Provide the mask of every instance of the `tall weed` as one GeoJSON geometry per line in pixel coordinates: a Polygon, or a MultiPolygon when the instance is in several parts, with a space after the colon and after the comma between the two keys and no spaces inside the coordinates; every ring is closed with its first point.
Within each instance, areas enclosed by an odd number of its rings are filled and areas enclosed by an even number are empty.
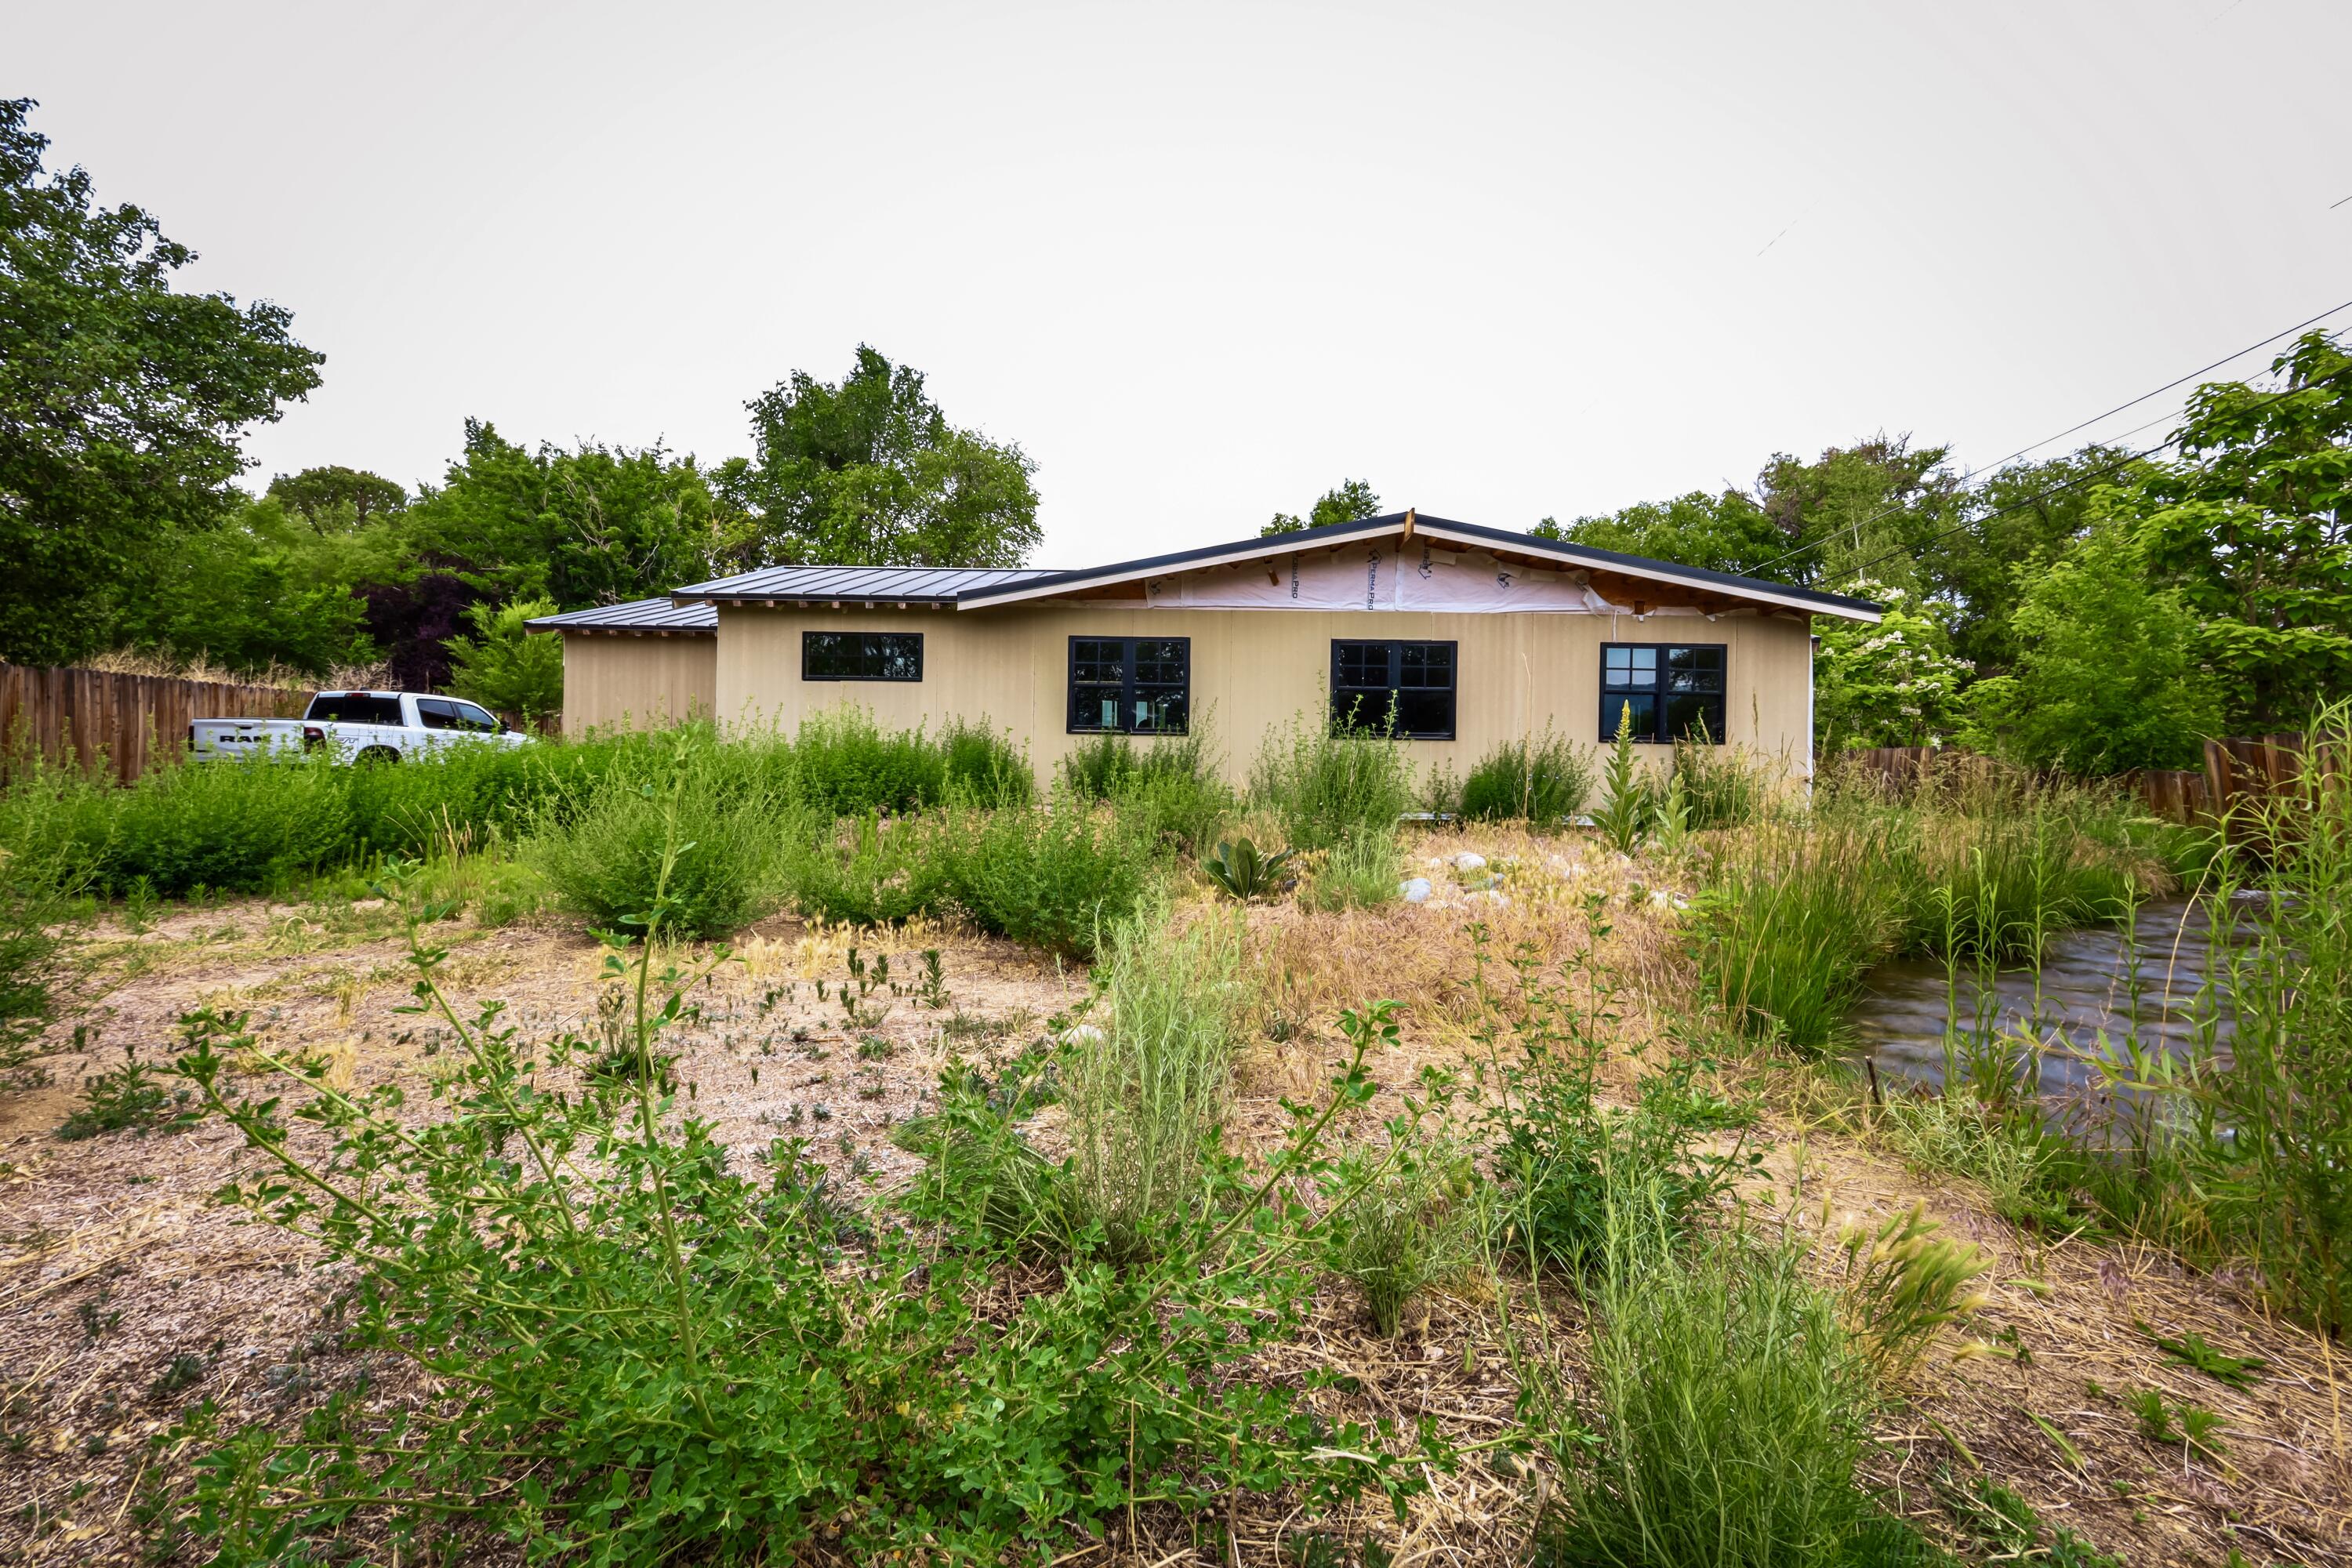
{"type": "Polygon", "coordinates": [[[694,748],[676,758],[669,778],[658,783],[607,778],[568,822],[551,822],[529,846],[530,858],[567,906],[609,931],[653,905],[657,892],[665,900],[667,929],[700,939],[730,935],[763,915],[774,899],[778,805],[757,792],[744,791],[730,798],[713,787],[711,752],[694,748]]]}
{"type": "Polygon", "coordinates": [[[1082,1224],[1098,1226],[1114,1258],[1131,1258],[1167,1222],[1202,1202],[1204,1165],[1229,1100],[1233,1061],[1258,993],[1246,949],[1246,927],[1236,919],[1198,918],[1171,934],[1168,905],[1155,900],[1106,928],[1092,1010],[1101,1037],[1074,1039],[1060,1068],[1075,1164],[1076,1213],[1082,1224]]]}
{"type": "Polygon", "coordinates": [[[810,821],[806,831],[793,835],[782,851],[782,880],[791,899],[803,915],[835,923],[863,925],[896,924],[936,909],[954,892],[958,847],[951,825],[934,816],[884,820],[872,811],[828,827],[810,821]]]}

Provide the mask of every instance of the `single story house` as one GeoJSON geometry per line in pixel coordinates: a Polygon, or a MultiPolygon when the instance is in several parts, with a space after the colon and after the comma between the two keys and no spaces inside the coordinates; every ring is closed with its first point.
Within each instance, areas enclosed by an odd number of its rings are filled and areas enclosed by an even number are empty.
{"type": "Polygon", "coordinates": [[[1309,713],[1395,727],[1419,763],[1465,773],[1495,746],[1547,731],[1591,745],[1611,740],[1630,708],[1637,740],[1654,748],[1688,734],[1742,744],[1803,774],[1811,764],[1811,617],[1877,621],[1880,607],[1862,600],[1407,512],[1079,570],[782,566],[675,588],[666,597],[545,617],[530,626],[564,637],[566,732],[709,714],[732,726],[792,726],[822,709],[856,702],[891,728],[984,719],[1026,746],[1042,776],[1071,748],[1104,732],[1147,738],[1209,727],[1229,773],[1242,775],[1267,731],[1309,713]]]}

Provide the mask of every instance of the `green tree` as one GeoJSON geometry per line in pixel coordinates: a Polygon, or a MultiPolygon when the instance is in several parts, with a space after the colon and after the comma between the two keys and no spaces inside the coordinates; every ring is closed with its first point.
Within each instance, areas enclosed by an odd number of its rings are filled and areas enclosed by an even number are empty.
{"type": "Polygon", "coordinates": [[[1980,680],[1969,690],[1966,743],[2038,767],[2055,767],[2081,775],[2105,775],[2133,769],[2195,767],[2201,757],[2200,737],[2217,732],[2222,711],[2220,686],[2200,661],[2199,620],[2178,591],[2151,583],[2141,542],[2126,525],[2110,521],[2095,527],[2067,556],[2047,566],[2022,564],[2014,573],[2017,604],[2011,618],[2018,652],[2014,672],[1980,680]]]}
{"type": "Polygon", "coordinates": [[[89,176],[79,166],[44,177],[45,138],[27,126],[32,99],[0,100],[0,658],[63,663],[107,644],[125,589],[171,538],[214,525],[235,502],[226,482],[247,466],[237,440],[247,426],[278,418],[281,405],[317,387],[321,356],[291,339],[289,312],[268,302],[240,306],[229,295],[173,293],[172,275],[195,259],[194,252],[163,237],[155,218],[134,205],[98,206],[89,176]]]}
{"type": "Polygon", "coordinates": [[[1288,532],[1367,520],[1381,514],[1381,499],[1367,480],[1349,479],[1327,492],[1315,502],[1305,518],[1277,512],[1261,531],[1261,537],[1270,537],[1288,532]]]}
{"type": "Polygon", "coordinates": [[[311,467],[293,476],[276,475],[267,493],[320,532],[364,528],[370,521],[399,512],[409,501],[404,487],[375,474],[341,466],[311,467]]]}
{"type": "Polygon", "coordinates": [[[561,711],[563,686],[562,638],[557,635],[530,635],[524,623],[532,618],[556,613],[556,605],[545,599],[529,599],[495,605],[483,601],[465,612],[475,635],[447,639],[453,672],[448,689],[499,711],[521,715],[528,723],[561,711]]]}
{"type": "Polygon", "coordinates": [[[1884,618],[1876,625],[1836,619],[1820,622],[1820,647],[1815,665],[1816,731],[1822,752],[1861,747],[1941,745],[1959,716],[1958,697],[1968,668],[1948,652],[1948,636],[1932,609],[1907,589],[1864,579],[1851,584],[1851,591],[1885,605],[1884,618]]]}
{"type": "Polygon", "coordinates": [[[1735,489],[1715,496],[1696,490],[1662,503],[1640,503],[1604,516],[1580,517],[1564,527],[1548,517],[1533,530],[1537,534],[1598,548],[1716,571],[1790,581],[1801,563],[1773,563],[1790,550],[1792,542],[1751,497],[1735,489]]]}
{"type": "Polygon", "coordinates": [[[2093,446],[2050,461],[2010,465],[1987,478],[1969,498],[1969,525],[1927,540],[1919,552],[1920,574],[1929,592],[1949,608],[1952,650],[1984,676],[2013,668],[2021,651],[2012,618],[2021,584],[2036,579],[2027,565],[2061,560],[2089,528],[2102,490],[2131,480],[2139,468],[2118,449],[2093,446]]]}
{"type": "Polygon", "coordinates": [[[2179,460],[2153,466],[2116,498],[2118,510],[2137,520],[2147,563],[2197,617],[2200,658],[2225,679],[2227,721],[2234,727],[2266,729],[2303,722],[2322,699],[2352,687],[2352,358],[2330,334],[2307,333],[2273,364],[2284,394],[2231,383],[2207,384],[2196,393],[2178,438],[2179,460]]]}
{"type": "Polygon", "coordinates": [[[373,662],[377,652],[364,628],[366,605],[353,591],[359,584],[394,574],[400,567],[399,544],[380,523],[370,530],[322,533],[272,496],[248,501],[220,525],[183,534],[172,550],[156,552],[126,594],[116,628],[119,640],[133,647],[186,658],[199,656],[238,672],[257,672],[279,665],[323,679],[339,667],[373,662]]]}
{"type": "Polygon", "coordinates": [[[1016,445],[993,443],[977,432],[955,427],[926,393],[924,374],[860,344],[853,370],[837,384],[823,383],[803,371],[750,403],[756,456],[724,464],[718,474],[723,495],[752,520],[745,536],[751,552],[767,563],[1012,566],[1025,561],[1040,541],[1033,463],[1016,445]]]}
{"type": "Polygon", "coordinates": [[[691,457],[672,458],[661,446],[634,448],[584,443],[569,451],[543,442],[535,452],[501,437],[491,425],[467,420],[463,458],[449,468],[442,487],[425,487],[400,521],[416,565],[446,564],[492,600],[543,596],[568,609],[625,602],[709,577],[733,545],[730,531],[738,523],[691,457]]]}

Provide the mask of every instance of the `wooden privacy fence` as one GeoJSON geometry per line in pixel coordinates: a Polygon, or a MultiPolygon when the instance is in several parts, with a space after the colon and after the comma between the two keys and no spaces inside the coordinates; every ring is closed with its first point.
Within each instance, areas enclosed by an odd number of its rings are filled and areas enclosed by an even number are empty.
{"type": "Polygon", "coordinates": [[[37,756],[50,764],[107,769],[126,784],[154,766],[175,760],[184,752],[188,727],[198,717],[299,717],[308,706],[308,691],[67,668],[39,668],[0,663],[0,777],[9,776],[37,756]]]}
{"type": "MultiPolygon", "coordinates": [[[[2313,737],[2299,732],[2205,741],[2205,767],[2201,770],[2137,770],[2119,775],[2116,782],[2133,792],[2153,815],[2185,823],[2220,818],[2232,805],[2282,795],[2294,787],[2313,737]]],[[[1973,753],[1924,747],[1862,748],[1823,759],[1829,766],[1853,768],[1899,787],[1910,787],[1932,771],[1947,775],[2004,771],[2006,764],[1973,753]]],[[[2340,737],[2323,738],[2320,766],[2332,775],[2345,769],[2345,749],[2340,737]]]]}

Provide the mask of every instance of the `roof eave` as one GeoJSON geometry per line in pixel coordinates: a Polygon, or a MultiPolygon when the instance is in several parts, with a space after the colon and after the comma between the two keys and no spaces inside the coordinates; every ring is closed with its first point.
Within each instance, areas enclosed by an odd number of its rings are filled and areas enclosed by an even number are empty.
{"type": "MultiPolygon", "coordinates": [[[[1415,516],[1413,534],[1475,547],[1499,546],[1573,567],[1611,572],[1810,614],[1817,613],[1871,624],[1883,618],[1881,607],[1865,602],[1711,574],[1607,552],[1592,552],[1540,538],[1415,516]]],[[[1270,536],[1225,547],[1216,547],[958,594],[953,601],[958,610],[984,608],[1052,596],[1076,588],[1097,587],[1299,552],[1324,544],[1405,532],[1404,518],[1401,515],[1270,536]]]]}

